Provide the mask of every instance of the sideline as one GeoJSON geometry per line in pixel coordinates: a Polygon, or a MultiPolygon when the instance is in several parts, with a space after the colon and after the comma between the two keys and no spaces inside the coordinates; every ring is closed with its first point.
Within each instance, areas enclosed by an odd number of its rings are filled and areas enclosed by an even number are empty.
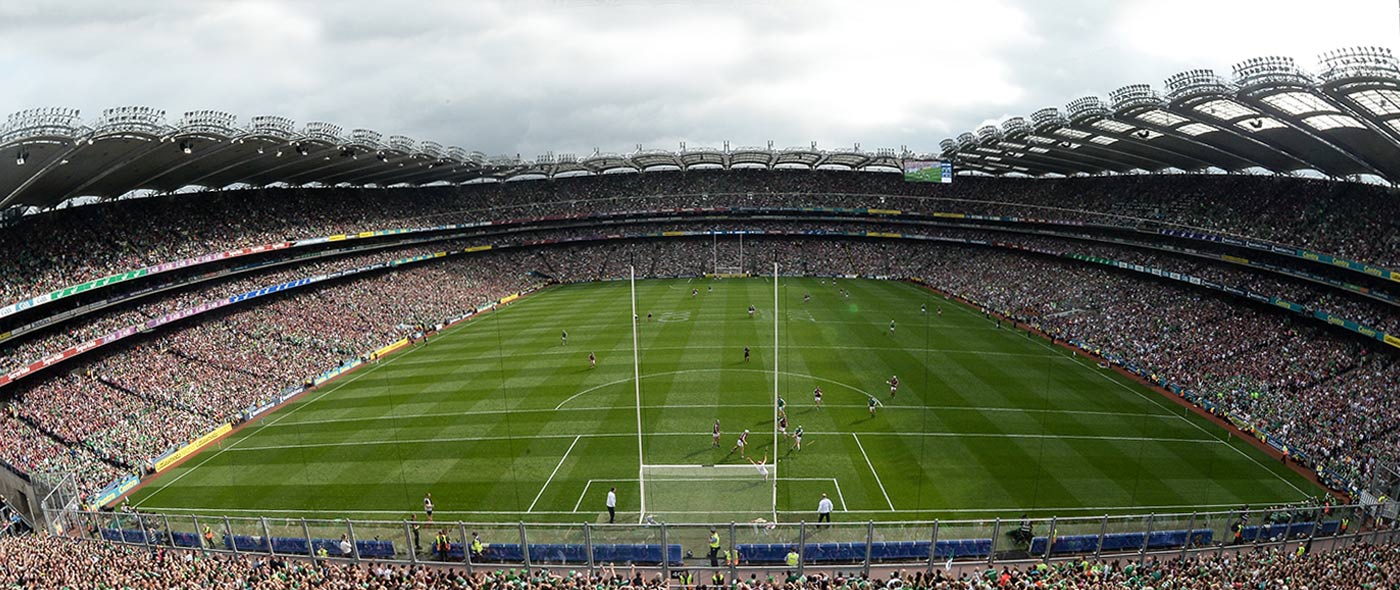
{"type": "MultiPolygon", "coordinates": [[[[1222,428],[1231,436],[1239,438],[1272,458],[1283,461],[1283,453],[1224,419],[1215,415],[1158,385],[1151,382],[1089,351],[1075,347],[1061,339],[1052,337],[1039,329],[991,310],[991,316],[1010,322],[1013,329],[1029,330],[1044,340],[1050,340],[1051,344],[1045,346],[1055,346],[1106,364],[1112,370],[1222,428]]],[[[1344,492],[1332,489],[1321,482],[1316,473],[1294,461],[1285,463],[1286,467],[1313,483],[1320,490],[1345,503],[1351,501],[1344,492]]],[[[909,281],[903,281],[943,297],[962,306],[963,311],[975,314],[979,308],[976,304],[958,295],[944,291],[931,285],[909,281]]],[[[1265,466],[1265,470],[1281,478],[1277,473],[1265,466]]]]}
{"type": "MultiPolygon", "coordinates": [[[[322,396],[354,380],[346,377],[355,374],[355,378],[368,372],[412,351],[427,347],[433,341],[429,341],[418,347],[410,346],[403,347],[382,357],[367,370],[367,364],[362,364],[338,375],[314,387],[306,389],[294,396],[285,400],[252,419],[237,425],[229,432],[211,441],[202,448],[179,460],[168,467],[163,474],[153,474],[143,478],[136,486],[115,498],[103,507],[116,506],[136,492],[152,484],[183,464],[203,454],[214,445],[219,445],[222,453],[222,442],[250,426],[279,413],[283,409],[292,404],[299,401],[309,393],[330,386],[330,391],[323,392],[322,396]]],[[[475,320],[513,305],[520,301],[557,288],[560,284],[552,284],[523,295],[506,304],[499,304],[484,312],[479,312],[450,324],[439,330],[437,334],[445,334],[459,326],[470,325],[475,320]]],[[[231,443],[230,448],[245,439],[231,443]]],[[[164,490],[164,485],[158,492],[164,490]]]]}

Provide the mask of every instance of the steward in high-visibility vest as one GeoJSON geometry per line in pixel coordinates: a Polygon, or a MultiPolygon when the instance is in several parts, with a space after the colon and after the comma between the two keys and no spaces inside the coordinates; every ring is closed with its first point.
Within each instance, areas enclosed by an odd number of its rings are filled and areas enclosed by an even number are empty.
{"type": "Polygon", "coordinates": [[[786,557],[786,562],[789,567],[797,567],[801,558],[795,548],[791,548],[789,552],[786,557]]]}
{"type": "Polygon", "coordinates": [[[694,577],[693,573],[686,571],[682,571],[678,573],[677,578],[681,585],[686,586],[694,586],[694,577]]]}
{"type": "Polygon", "coordinates": [[[723,551],[724,560],[726,565],[735,566],[739,566],[740,555],[736,548],[723,551]]]}
{"type": "Polygon", "coordinates": [[[720,540],[718,535],[716,529],[712,528],[708,540],[708,559],[709,557],[711,567],[719,567],[718,556],[720,549],[720,540]]]}
{"type": "Polygon", "coordinates": [[[473,559],[480,558],[484,552],[485,546],[480,540],[477,533],[473,531],[473,538],[470,546],[473,559]]]}
{"type": "Polygon", "coordinates": [[[712,577],[712,585],[717,588],[723,587],[725,583],[725,579],[724,574],[720,571],[716,571],[712,577]]]}

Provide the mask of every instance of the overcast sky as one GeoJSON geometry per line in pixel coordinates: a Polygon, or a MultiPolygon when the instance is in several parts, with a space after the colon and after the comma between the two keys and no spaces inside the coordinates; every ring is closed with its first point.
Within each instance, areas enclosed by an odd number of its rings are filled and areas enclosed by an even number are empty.
{"type": "Polygon", "coordinates": [[[1288,55],[1312,70],[1320,51],[1356,45],[1400,46],[1400,6],[1393,0],[929,0],[905,2],[785,0],[437,0],[412,4],[393,0],[338,0],[322,2],[121,0],[5,0],[0,3],[0,114],[38,106],[78,107],[88,121],[110,106],[146,105],[164,109],[172,123],[186,110],[211,108],[233,112],[243,124],[253,115],[276,114],[306,121],[325,121],[497,154],[629,152],[639,143],[648,148],[760,145],[846,147],[858,142],[865,149],[906,145],[916,152],[937,151],[938,141],[983,124],[1142,81],[1159,88],[1170,74],[1203,66],[1228,75],[1231,64],[1258,55],[1288,55]]]}

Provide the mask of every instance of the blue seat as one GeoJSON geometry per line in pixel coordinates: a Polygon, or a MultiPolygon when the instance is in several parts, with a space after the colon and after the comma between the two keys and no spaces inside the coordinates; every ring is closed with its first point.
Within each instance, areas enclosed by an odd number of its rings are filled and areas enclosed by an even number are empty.
{"type": "Polygon", "coordinates": [[[202,546],[201,540],[196,533],[186,532],[178,532],[172,532],[172,539],[174,544],[179,547],[194,548],[198,548],[202,546]]]}
{"type": "Polygon", "coordinates": [[[784,563],[787,551],[785,546],[776,544],[738,544],[736,548],[745,562],[752,564],[779,564],[784,563]]]}
{"type": "Polygon", "coordinates": [[[374,559],[393,558],[395,555],[394,547],[392,541],[384,540],[357,540],[355,544],[360,557],[363,558],[374,559]]]}
{"type": "Polygon", "coordinates": [[[236,535],[224,538],[226,548],[241,551],[261,553],[270,553],[270,546],[267,539],[262,537],[256,537],[245,535],[236,535]]]}
{"type": "Polygon", "coordinates": [[[289,554],[310,555],[310,546],[305,538],[273,537],[271,541],[272,550],[280,554],[289,554]]]}

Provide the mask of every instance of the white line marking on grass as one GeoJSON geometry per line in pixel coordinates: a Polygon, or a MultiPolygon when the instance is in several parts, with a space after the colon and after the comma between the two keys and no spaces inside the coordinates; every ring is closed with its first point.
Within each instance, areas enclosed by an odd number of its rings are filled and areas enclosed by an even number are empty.
{"type": "Polygon", "coordinates": [[[880,479],[878,474],[873,466],[856,433],[851,433],[857,444],[867,464],[875,478],[880,489],[889,506],[891,511],[894,511],[895,509],[880,479]]]}
{"type": "Polygon", "coordinates": [[[427,347],[429,343],[425,343],[419,346],[413,346],[408,350],[396,355],[391,355],[385,360],[378,361],[369,369],[353,374],[349,378],[335,384],[313,398],[297,403],[295,407],[289,409],[277,416],[258,425],[259,430],[276,424],[305,407],[311,405],[332,393],[364,376],[374,372],[390,363],[401,359],[412,353],[427,347]]]}
{"type": "MultiPolygon", "coordinates": [[[[247,433],[241,438],[221,448],[216,452],[206,457],[200,462],[179,475],[163,483],[149,495],[134,505],[138,508],[169,487],[195,471],[211,460],[228,451],[251,438],[251,433],[247,433]]],[[[362,376],[374,371],[384,364],[384,360],[380,363],[366,371],[358,373],[328,388],[326,392],[293,408],[270,423],[265,422],[258,427],[259,430],[272,425],[299,409],[352,382],[362,376]]]]}
{"type": "MultiPolygon", "coordinates": [[[[415,347],[396,356],[391,355],[388,360],[381,360],[368,369],[354,374],[342,381],[337,382],[315,397],[297,404],[274,418],[266,420],[257,426],[257,431],[274,425],[299,410],[315,402],[363,376],[373,372],[393,361],[406,356],[422,348],[426,348],[427,342],[421,346],[415,347]]],[[[136,504],[138,508],[172,485],[198,469],[211,460],[228,451],[250,438],[251,432],[241,438],[220,449],[200,462],[179,475],[165,482],[151,493],[136,504]]]]}
{"type": "MultiPolygon", "coordinates": [[[[235,452],[305,448],[369,446],[391,444],[421,444],[451,442],[473,442],[514,440],[565,439],[576,436],[586,438],[629,437],[636,436],[635,432],[619,433],[566,434],[558,435],[510,436],[454,437],[398,440],[349,441],[327,443],[312,443],[285,445],[272,445],[257,447],[240,447],[235,452]]],[[[699,436],[691,433],[657,433],[667,435],[674,435],[699,436]]]]}
{"type": "MultiPolygon", "coordinates": [[[[1309,493],[1300,488],[1281,475],[1265,466],[1249,454],[1225,441],[1221,441],[1214,435],[1194,421],[1181,414],[1177,413],[1169,406],[1163,404],[1160,394],[1153,392],[1145,393],[1129,386],[1081,362],[1076,355],[1071,359],[1075,364],[1085,367],[1093,374],[1141,397],[1164,409],[1167,413],[1184,421],[1198,430],[1214,441],[1222,443],[1287,485],[1304,497],[1312,497],[1309,493]]],[[[1035,337],[1034,341],[1065,356],[1063,352],[1035,337]]]]}
{"type": "Polygon", "coordinates": [[[588,489],[595,480],[588,480],[585,487],[581,493],[577,502],[572,512],[578,512],[579,508],[580,508],[584,498],[586,496],[588,489]]]}
{"type": "Polygon", "coordinates": [[[135,504],[135,507],[139,508],[170,486],[192,473],[209,461],[234,447],[249,437],[245,437],[233,443],[206,457],[199,463],[189,468],[184,472],[159,486],[150,494],[135,504]]]}
{"type": "MultiPolygon", "coordinates": [[[[991,508],[936,508],[913,510],[891,510],[887,509],[849,510],[842,511],[854,514],[883,514],[896,513],[917,514],[940,513],[1020,513],[1031,511],[1089,512],[1096,515],[1104,511],[1138,511],[1156,509],[1213,508],[1238,509],[1245,501],[1225,504],[1142,505],[1130,506],[1001,507],[991,508]]],[[[218,514],[222,513],[335,514],[403,514],[402,510],[325,509],[281,509],[259,508],[253,509],[200,507],[196,508],[182,507],[161,507],[160,512],[175,513],[218,514]]],[[[453,515],[507,515],[518,516],[528,514],[521,511],[449,511],[437,510],[434,514],[453,515]]],[[[656,514],[715,514],[717,511],[693,510],[664,510],[656,514]]],[[[574,511],[536,511],[530,514],[541,515],[568,515],[578,513],[574,511]]],[[[1247,503],[1251,505],[1265,505],[1276,503],[1277,499],[1266,499],[1247,503]]],[[[810,510],[781,510],[779,514],[810,514],[810,510]]],[[[757,509],[744,512],[765,513],[769,511],[757,509]]],[[[628,481],[624,479],[613,480],[591,480],[592,481],[628,481]]]]}
{"type": "MultiPolygon", "coordinates": [[[[844,350],[882,352],[892,351],[913,353],[924,352],[951,354],[969,354],[981,356],[995,356],[1041,358],[1062,358],[1063,355],[1049,354],[961,349],[903,347],[836,346],[832,345],[789,345],[782,348],[793,350],[844,350]]],[[[715,350],[734,349],[734,346],[710,345],[698,345],[679,347],[647,347],[648,352],[699,350],[715,350]]],[[[554,356],[578,356],[578,351],[558,350],[558,346],[549,349],[529,352],[531,357],[554,356]]],[[[497,349],[482,347],[478,350],[474,347],[463,347],[461,352],[489,352],[497,349]]],[[[629,352],[627,347],[597,348],[601,352],[629,352]]],[[[676,319],[665,320],[658,318],[661,323],[669,323],[681,321],[692,321],[676,319]]],[[[796,321],[808,321],[799,317],[796,321]]],[[[665,312],[669,313],[690,313],[688,312],[665,312]]]]}
{"type": "MultiPolygon", "coordinates": [[[[1046,439],[1102,440],[1111,441],[1156,442],[1173,442],[1199,444],[1227,444],[1219,439],[1208,439],[1182,438],[1093,435],[1035,434],[1000,433],[916,432],[862,432],[868,436],[913,436],[918,437],[979,438],[1046,439]]],[[[826,436],[845,434],[834,432],[812,432],[813,435],[826,436]]]]}
{"type": "MultiPolygon", "coordinates": [[[[385,420],[492,415],[567,412],[592,412],[615,411],[617,407],[578,407],[574,408],[536,408],[493,410],[467,410],[463,411],[381,415],[314,420],[301,422],[281,423],[277,427],[311,426],[323,424],[357,422],[376,422],[385,420]]],[[[991,406],[895,405],[885,404],[876,399],[880,406],[892,410],[913,410],[1033,413],[1149,418],[1171,420],[1177,419],[1176,415],[1159,413],[1143,413],[1077,410],[1000,407],[991,406]]],[[[658,404],[654,405],[643,405],[643,409],[714,409],[716,404],[658,404]]],[[[846,404],[824,403],[822,407],[865,409],[867,404],[846,404]]],[[[727,408],[767,408],[770,404],[723,404],[727,408]]]]}
{"type": "MultiPolygon", "coordinates": [[[[691,369],[656,373],[640,376],[646,378],[684,374],[723,372],[740,372],[772,374],[768,371],[759,369],[728,369],[716,368],[714,369],[691,369]]],[[[874,397],[867,392],[859,388],[837,381],[808,374],[783,371],[779,373],[788,376],[803,377],[840,386],[862,394],[868,397],[874,397]]],[[[589,388],[573,395],[558,404],[554,410],[558,410],[571,401],[585,394],[607,387],[631,381],[631,379],[621,379],[589,388]]]]}
{"type": "MultiPolygon", "coordinates": [[[[534,440],[578,438],[615,438],[636,436],[635,432],[619,433],[545,434],[529,436],[477,436],[416,439],[393,439],[358,441],[344,441],[321,443],[306,443],[233,448],[228,446],[219,452],[249,452],[269,450],[370,446],[394,444],[422,444],[452,442],[482,442],[516,440],[534,440]]],[[[934,432],[925,433],[909,432],[864,432],[869,436],[914,436],[956,438],[1056,439],[1190,443],[1195,444],[1228,444],[1224,441],[1216,439],[1172,438],[1116,436],[1042,434],[934,432]]],[[[708,440],[710,433],[702,432],[648,432],[643,437],[666,436],[694,437],[708,440]]],[[[848,432],[820,432],[814,431],[807,434],[817,436],[841,436],[848,432]]],[[[741,464],[719,464],[714,467],[748,467],[741,464]]]]}
{"type": "Polygon", "coordinates": [[[537,503],[547,487],[567,459],[572,450],[583,435],[576,436],[564,455],[556,466],[527,510],[527,512],[533,511],[534,507],[537,503]]]}
{"type": "MultiPolygon", "coordinates": [[[[641,480],[635,478],[609,478],[605,479],[591,479],[587,481],[572,511],[568,512],[556,512],[538,511],[534,514],[571,514],[578,513],[590,487],[594,483],[615,483],[619,482],[628,483],[634,483],[641,480]]],[[[839,482],[834,478],[786,478],[780,478],[780,481],[830,481],[835,484],[837,493],[841,500],[843,511],[846,510],[846,504],[840,490],[839,482]]],[[[652,482],[690,482],[705,481],[707,478],[647,478],[652,482]]],[[[662,513],[679,514],[712,514],[712,511],[692,511],[688,512],[662,511],[662,513]]],[[[448,512],[438,511],[444,514],[474,514],[477,512],[448,512]]],[[[719,478],[720,481],[739,481],[734,479],[727,479],[719,478]]],[[[800,511],[792,511],[797,514],[800,511]]],[[[740,467],[738,464],[733,467],[740,467]]]]}

